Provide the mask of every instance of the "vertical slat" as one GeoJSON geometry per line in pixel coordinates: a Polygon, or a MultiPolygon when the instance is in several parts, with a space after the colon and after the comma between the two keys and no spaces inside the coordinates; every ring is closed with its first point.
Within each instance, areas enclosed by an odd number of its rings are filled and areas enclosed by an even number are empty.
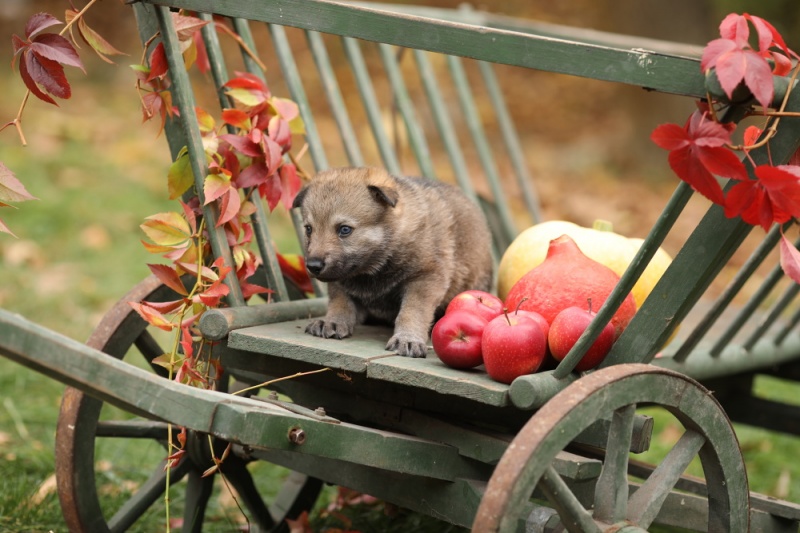
{"type": "Polygon", "coordinates": [[[319,171],[328,168],[327,158],[310,108],[309,102],[288,41],[284,27],[277,25],[269,25],[270,34],[275,48],[276,55],[279,61],[284,78],[293,99],[297,104],[304,122],[309,150],[315,169],[319,171]]]}
{"type": "Polygon", "coordinates": [[[493,195],[493,199],[499,215],[506,236],[510,242],[517,233],[505,195],[500,183],[500,179],[488,140],[485,134],[466,74],[464,70],[461,58],[453,56],[447,56],[447,60],[458,95],[459,101],[469,130],[493,195]]]}
{"type": "Polygon", "coordinates": [[[774,341],[776,345],[781,345],[785,339],[797,326],[800,322],[800,307],[798,307],[784,327],[775,335],[774,341]]]}
{"type": "Polygon", "coordinates": [[[416,49],[413,51],[421,79],[435,123],[453,169],[456,181],[464,193],[475,202],[479,202],[470,178],[470,174],[449,113],[447,111],[447,107],[436,80],[436,75],[431,65],[427,52],[416,49]]]}
{"type": "Polygon", "coordinates": [[[753,314],[759,306],[782,278],[784,274],[780,266],[777,266],[771,271],[757,291],[753,294],[734,319],[728,326],[725,331],[716,341],[709,352],[712,357],[719,357],[722,352],[753,314]]]}
{"type": "MultiPolygon", "coordinates": [[[[257,246],[265,269],[268,287],[274,291],[273,296],[276,301],[284,301],[289,299],[288,292],[272,244],[272,240],[266,219],[263,202],[257,189],[248,192],[256,209],[255,213],[251,216],[251,221],[257,246]]],[[[220,103],[220,108],[231,107],[230,99],[226,94],[223,86],[228,80],[228,73],[220,45],[218,35],[213,26],[213,22],[202,29],[206,45],[212,74],[220,103]]],[[[255,47],[247,20],[236,19],[232,22],[238,34],[245,44],[254,52],[255,47]]],[[[255,60],[242,50],[247,70],[265,80],[262,72],[255,60]]],[[[200,19],[211,21],[212,17],[208,14],[200,13],[200,19]]],[[[234,128],[228,125],[228,131],[234,134],[234,128]]]]}
{"type": "Polygon", "coordinates": [[[306,31],[307,39],[330,107],[331,113],[336,123],[350,166],[364,166],[364,159],[343,98],[323,39],[320,33],[313,31],[306,31]]]}
{"type": "Polygon", "coordinates": [[[539,198],[534,186],[517,132],[507,107],[495,74],[492,64],[482,61],[478,61],[478,65],[486,86],[505,145],[521,191],[524,203],[533,220],[534,224],[542,221],[539,198]]]}
{"type": "Polygon", "coordinates": [[[386,168],[391,173],[399,176],[402,172],[398,160],[384,129],[379,105],[358,41],[352,38],[346,37],[342,41],[346,55],[350,63],[360,96],[365,109],[370,126],[381,157],[386,168]]]}
{"type": "Polygon", "coordinates": [[[769,329],[787,307],[797,296],[800,291],[800,285],[794,283],[786,290],[770,311],[766,318],[763,320],[743,344],[743,349],[750,351],[755,345],[769,329]]]}
{"type": "MultiPolygon", "coordinates": [[[[553,376],[560,380],[566,377],[574,368],[600,333],[602,329],[612,318],[634,286],[682,212],[692,195],[692,187],[681,181],[675,191],[638,251],[605,302],[600,308],[591,323],[555,370],[553,376]]],[[[653,333],[660,333],[660,336],[666,338],[674,327],[663,323],[653,333]]],[[[626,353],[627,362],[640,362],[630,357],[644,357],[648,354],[638,353],[632,356],[626,353]]],[[[612,354],[610,354],[601,366],[606,366],[612,354]]]]}
{"type": "Polygon", "coordinates": [[[378,48],[391,85],[395,103],[403,119],[411,146],[423,176],[431,178],[436,177],[429,148],[423,130],[419,124],[414,110],[414,106],[408,93],[406,85],[393,48],[389,45],[381,43],[378,48]]]}
{"type": "Polygon", "coordinates": [[[685,361],[692,351],[711,329],[716,322],[755,271],[763,262],[777,243],[780,237],[780,226],[775,225],[742,266],[730,284],[714,302],[712,306],[697,325],[692,332],[683,342],[673,357],[678,362],[685,361]]]}
{"type": "MultiPolygon", "coordinates": [[[[159,6],[156,10],[173,83],[172,90],[174,99],[179,109],[187,141],[191,167],[195,178],[195,189],[203,211],[213,252],[216,257],[222,257],[226,266],[234,269],[234,262],[222,227],[217,227],[218,214],[215,203],[205,205],[203,190],[204,182],[207,172],[205,153],[199,128],[195,116],[195,103],[190,81],[183,61],[175,28],[168,8],[159,6]]],[[[226,276],[225,281],[230,290],[227,299],[231,305],[238,306],[245,304],[236,276],[226,276]]]]}

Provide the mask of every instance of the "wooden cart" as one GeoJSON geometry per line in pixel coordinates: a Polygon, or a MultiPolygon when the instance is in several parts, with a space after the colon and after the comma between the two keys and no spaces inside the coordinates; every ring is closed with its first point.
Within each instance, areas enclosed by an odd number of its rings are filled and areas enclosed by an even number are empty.
{"type": "MultiPolygon", "coordinates": [[[[745,307],[733,307],[732,301],[778,243],[778,228],[769,232],[714,301],[701,298],[751,231],[751,226],[711,206],[599,370],[580,375],[573,371],[581,346],[555,369],[519,378],[507,387],[479,371],[450,370],[435,358],[408,359],[383,351],[388,329],[365,325],[346,341],[324,340],[302,333],[308,318],[326,312],[322,287],[315,298],[304,298],[282,276],[272,247],[268,219],[260,209],[253,219],[264,264],[263,281],[274,290],[273,303],[245,303],[233,284],[228,308],[207,312],[200,324],[205,337],[219,341],[222,366],[233,381],[249,385],[324,368],[332,370],[274,383],[268,394],[246,397],[175,384],[151,361],[166,351],[127,301],[172,299],[171,291],[153,277],[137,286],[106,315],[85,346],[6,312],[0,313],[0,353],[66,384],[58,426],[56,454],[59,496],[70,531],[126,531],[164,492],[168,476],[163,462],[153,464],[153,474],[116,513],[104,516],[95,477],[101,467],[96,452],[107,438],[165,442],[170,425],[189,429],[185,458],[170,471],[170,482],[185,481],[184,530],[200,531],[216,475],[201,476],[229,443],[232,450],[219,469],[239,496],[253,530],[274,531],[313,505],[324,483],[345,486],[482,533],[486,531],[645,531],[658,524],[709,532],[798,531],[800,506],[749,492],[745,465],[730,419],[798,434],[798,409],[751,396],[754,375],[764,372],[794,379],[800,376],[799,287],[792,283],[779,298],[769,297],[784,276],[777,266],[745,307]],[[665,411],[681,430],[660,465],[647,465],[629,456],[647,449],[661,419],[650,415],[665,411]],[[265,502],[248,469],[259,460],[291,469],[277,496],[265,502]],[[691,462],[701,463],[704,480],[684,474],[691,462]],[[142,368],[125,362],[135,352],[152,363],[142,368]],[[138,417],[104,415],[111,405],[138,417]],[[682,322],[681,336],[661,351],[682,322]]],[[[540,220],[539,199],[497,77],[497,64],[517,66],[518,81],[545,71],[633,85],[649,90],[698,97],[706,95],[705,81],[691,48],[553,27],[465,9],[456,11],[315,0],[141,0],[133,5],[143,42],[159,32],[170,64],[173,97],[181,115],[166,126],[173,157],[186,147],[199,185],[208,170],[194,113],[195,99],[209,94],[186,74],[170,10],[178,8],[226,18],[250,50],[265,50],[280,63],[279,77],[301,109],[312,166],[317,170],[340,164],[385,166],[390,172],[451,178],[484,207],[493,228],[498,257],[518,232],[515,210],[528,212],[527,224],[540,220]],[[344,52],[350,78],[341,82],[332,64],[330,49],[344,52]],[[476,91],[489,104],[494,127],[491,139],[479,112],[476,91]],[[357,91],[363,107],[352,113],[343,98],[343,91],[357,91]],[[400,136],[409,153],[397,151],[400,136]]],[[[589,337],[611,317],[682,213],[693,192],[680,183],[651,229],[640,251],[589,331],[589,337]]],[[[247,53],[232,60],[210,24],[203,31],[214,74],[212,92],[228,107],[222,86],[229,76],[225,61],[263,76],[247,53]]],[[[787,160],[800,144],[800,122],[787,120],[772,144],[773,161],[787,160]]],[[[230,262],[226,241],[211,231],[215,251],[230,262]]],[[[800,112],[800,97],[793,93],[787,109],[800,112]]]]}

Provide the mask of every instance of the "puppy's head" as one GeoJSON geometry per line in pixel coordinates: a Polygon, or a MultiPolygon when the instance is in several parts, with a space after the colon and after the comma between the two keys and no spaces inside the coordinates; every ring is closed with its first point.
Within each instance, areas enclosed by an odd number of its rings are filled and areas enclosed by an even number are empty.
{"type": "Polygon", "coordinates": [[[342,280],[357,275],[375,273],[385,264],[392,233],[392,215],[400,198],[396,182],[385,170],[374,168],[339,168],[325,171],[316,175],[309,185],[300,191],[295,199],[293,207],[301,207],[304,232],[304,242],[306,266],[311,276],[326,282],[342,280]]]}

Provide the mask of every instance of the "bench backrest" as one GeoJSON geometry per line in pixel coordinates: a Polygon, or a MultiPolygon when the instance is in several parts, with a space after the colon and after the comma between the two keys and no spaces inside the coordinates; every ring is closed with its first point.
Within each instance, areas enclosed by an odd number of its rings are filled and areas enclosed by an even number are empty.
{"type": "MultiPolygon", "coordinates": [[[[495,73],[495,63],[624,83],[652,90],[699,98],[707,94],[698,60],[686,47],[647,42],[648,50],[625,40],[594,32],[577,32],[464,10],[455,11],[402,6],[359,5],[323,0],[270,0],[226,2],[211,0],[156,0],[144,0],[135,6],[143,41],[160,30],[172,68],[174,97],[182,118],[167,126],[168,136],[174,156],[186,145],[199,184],[207,171],[202,144],[193,113],[195,95],[184,69],[168,7],[190,9],[209,21],[212,13],[229,18],[233,28],[250,50],[271,49],[266,54],[279,60],[280,73],[269,72],[269,83],[284,83],[305,121],[308,152],[314,171],[341,165],[380,165],[397,174],[420,174],[454,181],[483,206],[493,230],[498,257],[520,229],[540,220],[541,215],[533,179],[495,73]],[[339,77],[330,57],[344,57],[349,65],[347,81],[339,77]],[[342,94],[356,89],[363,107],[351,110],[342,94]],[[488,136],[485,122],[490,119],[498,134],[488,136]],[[482,93],[481,106],[476,101],[476,91],[482,93]]],[[[605,364],[652,361],[752,229],[738,218],[727,219],[720,208],[712,206],[616,345],[605,364]]],[[[682,362],[693,352],[700,367],[726,350],[752,349],[791,303],[798,290],[793,283],[771,309],[760,328],[734,347],[732,339],[783,276],[778,267],[766,280],[758,298],[744,309],[739,320],[713,340],[711,349],[699,350],[700,341],[708,342],[716,320],[778,242],[779,233],[775,228],[678,351],[675,361],[682,362]]],[[[581,350],[611,317],[673,227],[693,192],[681,182],[636,257],[577,351],[581,350]]],[[[263,78],[264,74],[248,54],[227,61],[212,24],[203,29],[221,107],[231,107],[220,87],[229,77],[225,62],[234,63],[263,78]]],[[[279,301],[289,298],[272,245],[263,207],[253,218],[269,285],[279,301]]],[[[798,146],[800,124],[786,123],[771,145],[773,163],[787,160],[798,146]]],[[[787,325],[769,334],[769,353],[798,351],[786,343],[788,333],[800,319],[796,312],[787,325]]],[[[231,261],[224,236],[211,234],[215,253],[231,261]]],[[[555,371],[556,378],[568,375],[577,359],[571,357],[555,371]]],[[[229,304],[246,305],[233,279],[229,304]]],[[[752,154],[756,161],[764,161],[769,155],[763,150],[752,154]]],[[[787,109],[800,109],[798,98],[792,96],[787,109]]]]}

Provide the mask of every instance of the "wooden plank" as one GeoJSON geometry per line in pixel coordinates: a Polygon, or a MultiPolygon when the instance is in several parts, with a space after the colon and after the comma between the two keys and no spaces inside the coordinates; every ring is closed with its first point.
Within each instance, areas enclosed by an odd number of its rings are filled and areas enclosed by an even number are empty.
{"type": "Polygon", "coordinates": [[[482,368],[467,370],[458,370],[445,366],[431,351],[427,358],[417,359],[402,357],[383,349],[392,331],[387,327],[359,325],[354,336],[342,340],[318,338],[305,333],[306,319],[289,322],[275,323],[236,330],[230,333],[228,343],[229,348],[286,358],[344,371],[365,373],[367,378],[431,390],[442,394],[455,395],[489,405],[501,407],[508,405],[508,386],[491,380],[482,368]]]}
{"type": "Polygon", "coordinates": [[[426,359],[417,359],[402,357],[394,357],[371,361],[367,369],[367,377],[395,383],[425,388],[444,394],[456,395],[490,405],[503,406],[508,404],[508,386],[490,379],[482,367],[462,370],[450,368],[442,363],[435,354],[430,351],[426,359]]]}
{"type": "Polygon", "coordinates": [[[220,2],[216,0],[143,0],[149,3],[244,18],[412,48],[416,48],[488,61],[602,80],[621,82],[664,92],[700,97],[705,95],[704,78],[699,68],[699,60],[671,56],[641,49],[623,49],[526,33],[426,18],[406,13],[392,12],[330,0],[242,0],[235,2],[220,2]]]}
{"type": "Polygon", "coordinates": [[[388,328],[362,325],[358,327],[355,335],[345,339],[325,339],[306,334],[304,330],[309,321],[304,319],[294,321],[275,323],[236,330],[230,333],[228,343],[231,348],[253,352],[274,355],[345,371],[364,373],[370,360],[379,357],[400,357],[384,349],[386,341],[391,337],[391,332],[388,328]]]}

